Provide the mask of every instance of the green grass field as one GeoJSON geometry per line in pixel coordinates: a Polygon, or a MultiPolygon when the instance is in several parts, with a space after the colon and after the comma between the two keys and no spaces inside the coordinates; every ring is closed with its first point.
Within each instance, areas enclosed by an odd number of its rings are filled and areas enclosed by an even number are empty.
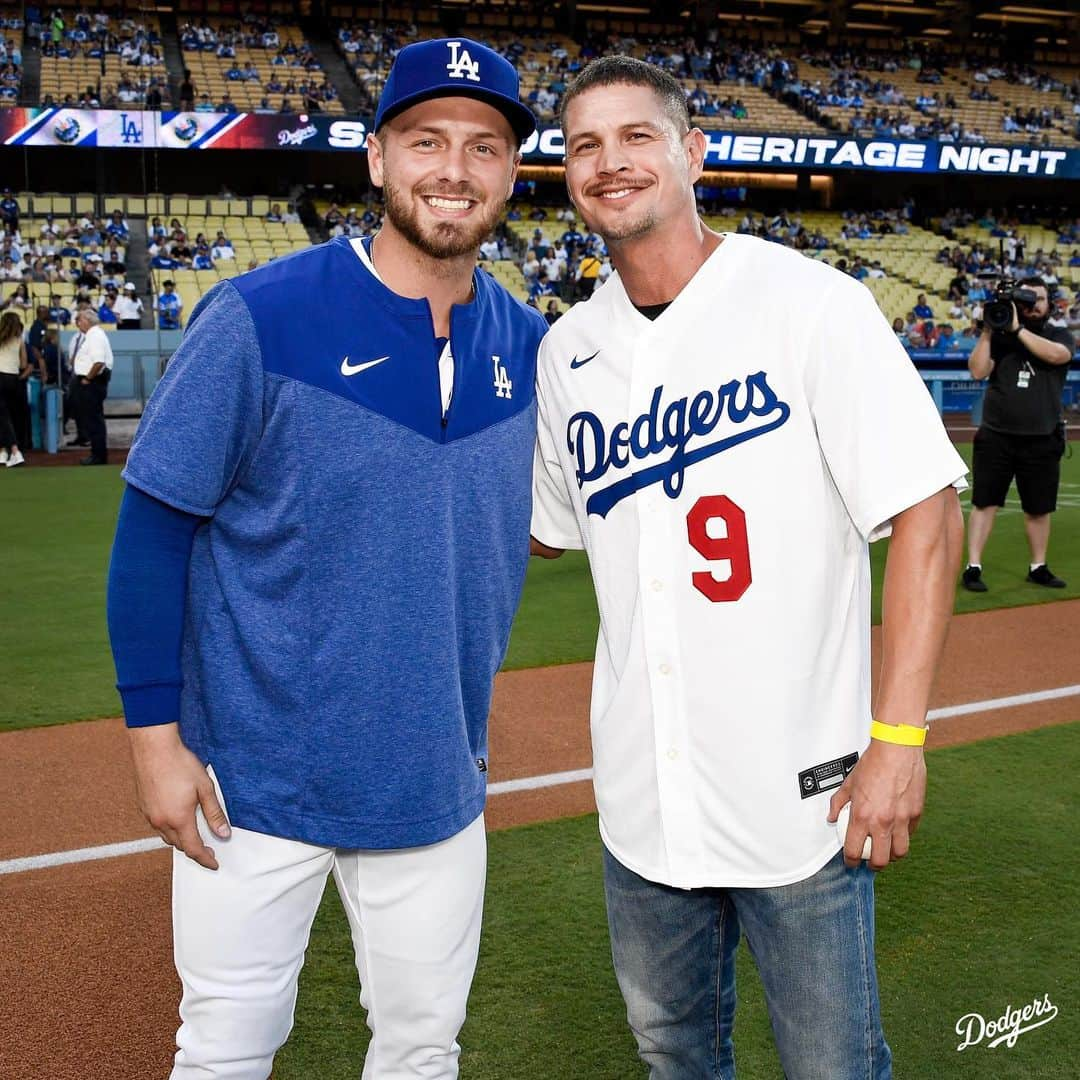
{"type": "MultiPolygon", "coordinates": [[[[937,1077],[1061,1080],[1077,1076],[1074,1049],[1080,1042],[1076,915],[1080,907],[1072,840],[1080,806],[1080,723],[931,753],[928,810],[911,859],[880,876],[878,894],[878,951],[885,1022],[901,1080],[937,1077]],[[1014,1048],[977,1046],[958,1053],[957,1019],[973,1011],[991,1019],[1048,993],[1061,1012],[1050,1024],[1021,1037],[1014,1048]]],[[[642,1076],[609,962],[595,816],[492,834],[485,937],[463,1042],[463,1075],[473,1080],[623,1080],[642,1076]]],[[[105,571],[121,486],[118,469],[27,469],[0,475],[0,546],[8,565],[0,583],[0,609],[9,617],[0,691],[0,731],[118,714],[104,620],[105,571]]],[[[366,1039],[346,922],[331,888],[318,915],[301,985],[296,1028],[274,1068],[277,1080],[355,1078],[366,1039]]],[[[508,668],[590,659],[598,622],[584,557],[570,555],[556,562],[533,561],[507,659],[508,668]]],[[[1022,582],[1027,559],[1020,514],[1012,504],[1000,520],[985,560],[990,594],[957,594],[959,612],[1076,597],[1080,587],[1080,463],[1068,459],[1050,563],[1071,585],[1062,592],[1041,591],[1022,582]]],[[[758,1080],[780,1077],[759,982],[744,945],[740,957],[741,1002],[736,1035],[741,1077],[758,1080]]],[[[875,577],[879,582],[885,551],[884,543],[874,549],[875,577]]]]}
{"type": "MultiPolygon", "coordinates": [[[[118,468],[82,469],[3,470],[0,476],[0,548],[7,564],[0,582],[0,606],[11,626],[4,648],[0,686],[0,731],[118,714],[120,709],[108,647],[104,611],[105,577],[122,484],[118,468]]],[[[586,561],[581,553],[570,553],[556,561],[533,560],[505,662],[507,669],[540,666],[592,659],[599,622],[586,561]]],[[[1020,511],[1013,497],[1000,517],[983,562],[991,592],[980,595],[958,590],[956,611],[964,612],[1065,599],[1080,595],[1080,458],[1072,456],[1063,461],[1063,485],[1051,543],[1051,565],[1070,585],[1065,591],[1050,591],[1024,583],[1028,559],[1020,511]]],[[[878,543],[872,549],[875,584],[880,584],[887,543],[878,543]]],[[[879,588],[875,588],[875,622],[878,618],[879,588]]]]}
{"type": "MultiPolygon", "coordinates": [[[[1080,725],[1070,725],[930,753],[927,813],[908,860],[889,869],[878,878],[877,943],[883,1014],[898,1080],[928,1080],[933,1077],[990,1080],[1070,1080],[1078,1075],[1074,1051],[1080,1043],[1080,969],[1076,964],[1078,876],[1072,848],[1080,806],[1080,725]],[[955,1023],[971,1011],[991,1019],[1046,994],[1060,1011],[1052,1022],[1020,1037],[1014,1047],[977,1045],[958,1053],[955,1023]]],[[[628,1032],[608,953],[596,818],[587,817],[492,834],[484,940],[467,1024],[462,1034],[462,1075],[474,1080],[617,1080],[645,1077],[628,1032]]],[[[275,1063],[275,1080],[354,1079],[366,1040],[346,919],[331,885],[317,919],[300,989],[296,1029],[275,1063]]],[[[753,1080],[781,1077],[759,983],[744,943],[741,949],[736,1043],[740,1076],[753,1080]]]]}

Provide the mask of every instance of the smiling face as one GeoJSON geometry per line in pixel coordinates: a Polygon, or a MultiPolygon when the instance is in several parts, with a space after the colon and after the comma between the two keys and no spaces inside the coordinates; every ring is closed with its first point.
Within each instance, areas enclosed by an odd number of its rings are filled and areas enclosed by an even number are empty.
{"type": "Polygon", "coordinates": [[[701,176],[705,137],[695,129],[681,131],[651,86],[616,84],[587,89],[569,103],[563,123],[566,142],[566,177],[569,194],[590,229],[598,233],[610,244],[617,244],[649,235],[665,224],[687,215],[697,216],[692,185],[701,176]]]}
{"type": "Polygon", "coordinates": [[[498,221],[512,189],[519,159],[518,142],[504,114],[486,103],[463,97],[443,97],[416,104],[385,123],[377,136],[368,137],[368,162],[373,184],[384,189],[385,211],[384,229],[388,225],[426,255],[435,258],[454,258],[474,253],[498,221]]]}

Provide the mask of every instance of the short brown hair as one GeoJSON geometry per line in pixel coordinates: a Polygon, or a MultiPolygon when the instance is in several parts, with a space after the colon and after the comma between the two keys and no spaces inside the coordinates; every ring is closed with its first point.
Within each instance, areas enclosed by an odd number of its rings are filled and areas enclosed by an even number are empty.
{"type": "Polygon", "coordinates": [[[652,90],[680,133],[688,131],[691,125],[686,96],[680,83],[668,73],[657,66],[629,56],[611,55],[592,60],[569,85],[560,104],[560,122],[565,135],[565,121],[569,104],[579,95],[597,86],[627,85],[648,87],[652,90]]]}

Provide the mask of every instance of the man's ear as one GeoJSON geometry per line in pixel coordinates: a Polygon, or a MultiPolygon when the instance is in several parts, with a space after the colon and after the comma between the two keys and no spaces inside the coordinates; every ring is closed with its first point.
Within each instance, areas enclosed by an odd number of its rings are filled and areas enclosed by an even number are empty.
{"type": "Polygon", "coordinates": [[[509,202],[513,195],[514,189],[522,159],[522,155],[520,149],[514,156],[513,164],[510,177],[505,201],[509,202]]]}
{"type": "Polygon", "coordinates": [[[366,145],[368,160],[368,167],[372,185],[381,188],[383,184],[383,168],[384,156],[380,138],[373,133],[369,133],[366,140],[366,145]]]}
{"type": "Polygon", "coordinates": [[[687,138],[687,149],[691,183],[696,183],[704,171],[704,162],[708,147],[708,139],[700,128],[691,128],[687,138]]]}

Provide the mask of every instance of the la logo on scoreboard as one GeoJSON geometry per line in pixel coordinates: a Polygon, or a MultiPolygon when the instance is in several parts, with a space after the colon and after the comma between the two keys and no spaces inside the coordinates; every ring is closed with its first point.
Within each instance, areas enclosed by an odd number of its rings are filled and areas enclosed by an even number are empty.
{"type": "Polygon", "coordinates": [[[451,59],[446,68],[451,78],[460,79],[476,82],[480,82],[479,67],[479,62],[472,59],[467,49],[461,50],[461,41],[449,41],[447,45],[451,52],[451,59]]]}

